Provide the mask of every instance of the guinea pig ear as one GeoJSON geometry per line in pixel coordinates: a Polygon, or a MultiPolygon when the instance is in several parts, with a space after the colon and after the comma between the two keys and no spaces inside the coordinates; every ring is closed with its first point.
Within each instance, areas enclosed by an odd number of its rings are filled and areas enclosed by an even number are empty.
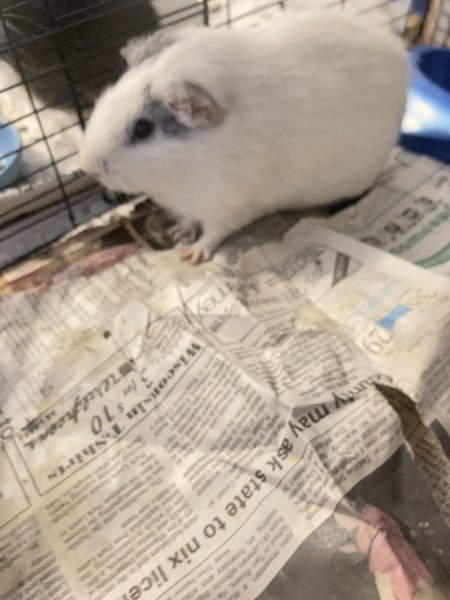
{"type": "Polygon", "coordinates": [[[211,128],[220,125],[224,120],[226,115],[225,111],[207,91],[199,85],[191,82],[180,82],[171,86],[167,95],[167,103],[170,109],[181,123],[191,128],[211,128]]]}

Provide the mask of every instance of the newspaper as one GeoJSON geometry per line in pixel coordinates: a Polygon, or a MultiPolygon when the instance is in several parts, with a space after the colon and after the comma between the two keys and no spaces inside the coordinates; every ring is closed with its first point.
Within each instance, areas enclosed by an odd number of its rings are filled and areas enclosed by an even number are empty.
{"type": "MultiPolygon", "coordinates": [[[[141,220],[130,217],[87,230],[64,242],[58,261],[50,260],[37,269],[37,260],[3,276],[0,300],[0,437],[1,441],[0,514],[0,599],[5,600],[147,600],[312,598],[319,600],[445,599],[450,597],[450,470],[448,466],[450,365],[450,279],[332,229],[344,216],[321,219],[278,215],[264,220],[224,244],[212,262],[196,267],[180,263],[176,249],[154,250],[159,244],[138,224],[148,218],[147,208],[140,206],[141,220]]],[[[411,206],[426,180],[449,173],[436,163],[420,162],[402,153],[412,163],[387,174],[378,185],[403,188],[411,206]]],[[[443,245],[445,233],[433,236],[436,250],[443,245]]],[[[363,199],[358,223],[362,223],[367,199],[363,199]]]]}
{"type": "Polygon", "coordinates": [[[374,189],[357,205],[339,213],[328,224],[335,228],[376,247],[381,248],[425,268],[450,277],[450,170],[448,166],[423,156],[410,154],[398,148],[392,155],[390,162],[374,189]]]}

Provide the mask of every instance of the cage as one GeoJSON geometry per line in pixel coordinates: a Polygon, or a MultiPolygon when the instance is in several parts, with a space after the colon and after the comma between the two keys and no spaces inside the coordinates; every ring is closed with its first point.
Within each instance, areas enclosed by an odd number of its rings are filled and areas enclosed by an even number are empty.
{"type": "Polygon", "coordinates": [[[286,8],[288,4],[327,9],[352,10],[366,14],[379,25],[390,27],[413,44],[423,41],[444,45],[449,44],[450,20],[450,0],[255,0],[1,0],[0,7],[0,269],[36,251],[73,228],[106,211],[127,198],[109,193],[81,172],[77,164],[77,144],[96,97],[105,85],[115,80],[123,70],[119,49],[130,38],[156,29],[194,24],[217,27],[250,27],[286,8]]]}

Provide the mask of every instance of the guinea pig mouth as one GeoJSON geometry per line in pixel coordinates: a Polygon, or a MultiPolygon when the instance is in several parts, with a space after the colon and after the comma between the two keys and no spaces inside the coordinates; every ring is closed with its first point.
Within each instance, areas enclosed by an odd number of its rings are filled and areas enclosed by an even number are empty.
{"type": "Polygon", "coordinates": [[[123,180],[123,178],[116,174],[109,173],[101,175],[98,179],[100,183],[112,191],[131,194],[135,194],[140,192],[141,190],[123,180]]]}

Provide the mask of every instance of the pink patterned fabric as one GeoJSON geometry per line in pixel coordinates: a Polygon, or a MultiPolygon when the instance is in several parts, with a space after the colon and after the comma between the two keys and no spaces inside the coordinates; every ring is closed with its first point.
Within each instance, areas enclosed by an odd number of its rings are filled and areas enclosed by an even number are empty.
{"type": "Polygon", "coordinates": [[[364,522],[360,526],[358,534],[358,544],[361,551],[369,557],[369,568],[374,575],[381,573],[390,576],[392,591],[397,600],[413,600],[419,579],[432,583],[432,576],[425,566],[421,561],[412,547],[404,538],[400,528],[394,519],[379,509],[373,506],[366,506],[361,513],[364,522]]]}

